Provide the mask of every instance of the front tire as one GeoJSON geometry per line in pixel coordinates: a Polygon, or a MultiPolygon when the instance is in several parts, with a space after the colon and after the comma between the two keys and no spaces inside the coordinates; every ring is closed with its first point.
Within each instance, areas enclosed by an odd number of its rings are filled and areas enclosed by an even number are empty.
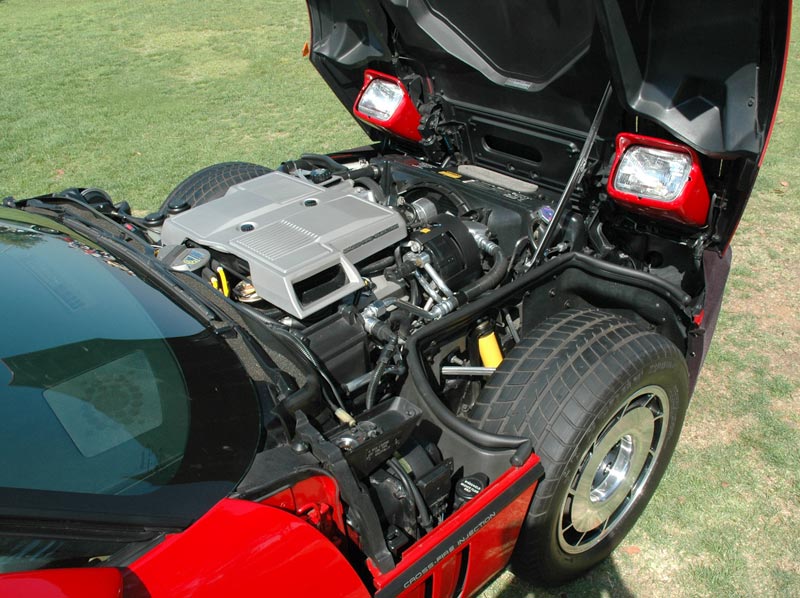
{"type": "Polygon", "coordinates": [[[486,431],[530,437],[545,469],[545,477],[536,491],[511,563],[516,573],[529,580],[547,583],[562,583],[582,574],[607,557],[625,537],[651,498],[671,458],[683,423],[689,396],[688,373],[685,360],[675,345],[655,332],[645,331],[626,318],[596,310],[568,310],[545,321],[513,348],[481,393],[469,416],[472,424],[486,431]]]}
{"type": "Polygon", "coordinates": [[[194,207],[214,200],[224,196],[231,187],[271,172],[271,170],[263,166],[245,162],[226,162],[209,166],[194,173],[181,182],[168,196],[160,208],[161,213],[165,214],[194,207]]]}

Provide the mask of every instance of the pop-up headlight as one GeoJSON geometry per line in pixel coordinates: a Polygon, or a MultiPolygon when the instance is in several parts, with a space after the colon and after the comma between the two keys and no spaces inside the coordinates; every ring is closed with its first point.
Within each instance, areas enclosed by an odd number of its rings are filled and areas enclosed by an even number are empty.
{"type": "Polygon", "coordinates": [[[698,155],[688,147],[661,139],[625,133],[617,136],[617,148],[608,183],[608,193],[619,203],[632,210],[656,218],[667,219],[693,226],[705,226],[710,204],[709,194],[700,167],[698,155]]]}
{"type": "Polygon", "coordinates": [[[376,127],[413,141],[418,141],[422,138],[418,129],[421,117],[405,87],[399,79],[390,75],[371,70],[366,70],[364,76],[364,84],[354,106],[354,114],[360,119],[376,127]]]}

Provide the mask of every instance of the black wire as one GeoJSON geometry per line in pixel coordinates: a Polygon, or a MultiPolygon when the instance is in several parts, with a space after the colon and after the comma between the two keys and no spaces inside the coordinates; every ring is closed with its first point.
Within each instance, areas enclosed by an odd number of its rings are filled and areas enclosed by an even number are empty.
{"type": "Polygon", "coordinates": [[[377,364],[367,390],[365,402],[365,409],[369,410],[374,405],[381,379],[390,360],[397,346],[397,341],[391,340],[384,345],[378,359],[377,364]]]}

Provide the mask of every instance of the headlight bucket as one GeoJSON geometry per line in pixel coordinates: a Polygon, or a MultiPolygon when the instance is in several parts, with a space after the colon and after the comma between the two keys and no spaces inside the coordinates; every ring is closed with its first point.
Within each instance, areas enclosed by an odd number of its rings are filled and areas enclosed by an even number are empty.
{"type": "Polygon", "coordinates": [[[620,133],[616,140],[616,153],[608,181],[607,191],[616,202],[629,210],[655,218],[668,220],[695,227],[704,227],[707,222],[710,203],[710,197],[700,166],[698,154],[687,146],[661,139],[628,133],[620,133]]]}
{"type": "Polygon", "coordinates": [[[364,83],[352,109],[356,117],[373,126],[412,141],[421,141],[421,136],[418,129],[421,118],[420,114],[403,83],[396,77],[369,69],[364,72],[364,83]]]}

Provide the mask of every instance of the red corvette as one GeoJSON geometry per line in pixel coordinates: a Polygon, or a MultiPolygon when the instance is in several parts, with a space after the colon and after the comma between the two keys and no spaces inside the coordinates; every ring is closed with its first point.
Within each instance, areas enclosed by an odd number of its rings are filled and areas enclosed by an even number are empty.
{"type": "Polygon", "coordinates": [[[731,261],[729,245],[752,190],[772,130],[784,72],[791,8],[789,0],[457,2],[453,0],[309,0],[311,62],[375,142],[369,146],[328,155],[306,154],[271,168],[239,162],[209,166],[180,183],[158,211],[141,218],[96,187],[19,200],[7,199],[0,209],[0,267],[6,287],[0,359],[0,553],[0,596],[127,598],[236,595],[471,597],[509,564],[524,578],[555,584],[579,576],[607,557],[629,531],[655,491],[675,448],[694,385],[712,338],[731,261]]]}

